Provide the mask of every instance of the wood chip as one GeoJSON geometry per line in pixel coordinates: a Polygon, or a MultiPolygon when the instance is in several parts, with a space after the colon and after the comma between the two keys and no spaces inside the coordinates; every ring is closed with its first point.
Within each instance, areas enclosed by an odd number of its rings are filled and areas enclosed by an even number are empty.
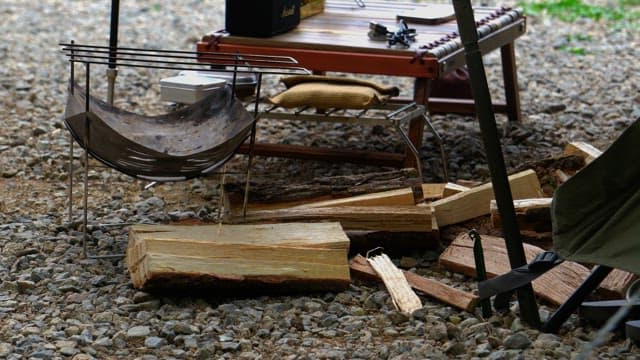
{"type": "Polygon", "coordinates": [[[416,310],[421,308],[422,304],[419,298],[411,288],[404,275],[401,270],[397,268],[386,254],[381,254],[368,259],[368,261],[382,280],[390,294],[394,304],[398,310],[404,313],[409,314],[416,310]]]}

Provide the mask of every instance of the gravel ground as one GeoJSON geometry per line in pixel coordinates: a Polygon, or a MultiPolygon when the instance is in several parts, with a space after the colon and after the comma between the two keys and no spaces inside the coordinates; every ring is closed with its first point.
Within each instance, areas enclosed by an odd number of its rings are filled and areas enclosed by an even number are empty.
{"type": "MultiPolygon", "coordinates": [[[[408,317],[396,312],[384,288],[355,281],[349,290],[339,293],[247,298],[211,297],[205,298],[156,296],[133,290],[122,261],[82,260],[77,222],[67,223],[66,196],[68,136],[62,122],[68,68],[56,45],[61,41],[108,44],[109,1],[0,1],[0,103],[3,110],[0,137],[0,358],[77,359],[131,358],[158,359],[184,358],[351,359],[489,358],[493,359],[572,358],[598,330],[571,317],[558,335],[544,334],[523,325],[513,312],[484,319],[480,315],[461,312],[424,297],[425,307],[408,317]]],[[[528,33],[516,43],[524,123],[511,125],[498,115],[508,169],[556,154],[570,141],[586,141],[603,150],[634,119],[640,117],[640,37],[637,30],[620,29],[587,20],[569,24],[545,17],[529,19],[528,33]],[[585,55],[572,55],[564,47],[583,47],[585,55]]],[[[141,184],[107,169],[94,168],[91,173],[90,219],[135,222],[161,222],[189,218],[212,219],[216,214],[217,182],[207,178],[143,190],[141,184]]],[[[121,4],[120,45],[154,48],[191,49],[203,34],[222,28],[223,1],[140,1],[121,4]]],[[[488,174],[477,123],[472,118],[450,115],[434,117],[434,123],[444,138],[452,179],[487,180],[488,174]]],[[[390,150],[400,146],[394,134],[387,130],[340,126],[327,128],[271,123],[260,135],[276,141],[324,141],[333,146],[352,145],[390,150]],[[324,131],[332,131],[332,139],[322,135],[324,131]]],[[[374,166],[330,165],[322,163],[257,158],[256,176],[288,176],[294,181],[319,176],[384,170],[374,166]]],[[[148,113],[164,109],[158,102],[158,74],[122,72],[118,80],[118,104],[148,113]]],[[[407,255],[403,263],[469,290],[469,279],[435,269],[435,251],[407,255]]],[[[618,335],[597,350],[598,358],[638,358],[638,349],[618,335]]],[[[425,181],[440,181],[438,155],[432,136],[426,132],[423,150],[425,181]]],[[[126,231],[119,229],[95,229],[92,234],[100,250],[122,249],[126,243],[126,231]]],[[[493,96],[501,99],[499,57],[495,53],[485,58],[493,96]]],[[[80,219],[80,196],[76,196],[74,219],[80,219]]],[[[540,312],[543,317],[553,310],[542,305],[540,312]]],[[[275,80],[270,80],[267,91],[276,91],[275,80]]],[[[79,151],[73,164],[80,170],[79,151]]],[[[230,166],[240,166],[242,159],[236,159],[230,166]]],[[[410,89],[405,78],[398,83],[410,89]]],[[[104,93],[104,83],[96,91],[104,93]]]]}

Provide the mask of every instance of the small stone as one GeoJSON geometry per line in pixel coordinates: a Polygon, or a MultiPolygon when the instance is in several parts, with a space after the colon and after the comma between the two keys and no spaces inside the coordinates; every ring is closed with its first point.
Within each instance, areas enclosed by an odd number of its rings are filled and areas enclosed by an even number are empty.
{"type": "Polygon", "coordinates": [[[154,299],[152,295],[148,293],[140,291],[139,291],[134,294],[132,299],[134,303],[141,303],[153,300],[154,299]]]}
{"type": "Polygon", "coordinates": [[[445,323],[440,322],[430,326],[428,332],[429,338],[430,338],[437,341],[443,340],[447,338],[447,327],[445,323]]]}
{"type": "Polygon", "coordinates": [[[166,340],[163,338],[152,336],[150,336],[145,339],[144,343],[145,347],[154,349],[160,347],[166,343],[166,340]]]}
{"type": "Polygon", "coordinates": [[[130,338],[142,338],[148,336],[150,333],[150,328],[147,326],[135,326],[127,330],[127,337],[130,338]]]}
{"type": "Polygon", "coordinates": [[[83,353],[79,353],[72,357],[72,360],[93,360],[96,359],[92,356],[88,354],[83,353]]]}
{"type": "Polygon", "coordinates": [[[305,310],[309,312],[313,312],[322,310],[322,304],[318,303],[319,302],[307,301],[309,302],[305,302],[304,307],[305,310]]]}
{"type": "Polygon", "coordinates": [[[51,359],[53,358],[55,354],[53,350],[46,349],[44,350],[39,350],[34,352],[30,354],[29,355],[30,358],[43,359],[51,359]]]}
{"type": "Polygon", "coordinates": [[[106,337],[101,337],[97,339],[93,342],[93,346],[110,347],[113,345],[113,341],[110,338],[106,337]]]}
{"type": "Polygon", "coordinates": [[[447,354],[451,356],[456,356],[461,355],[466,353],[466,348],[465,344],[457,341],[452,341],[445,344],[444,351],[447,354]]]}
{"type": "Polygon", "coordinates": [[[195,327],[187,323],[183,322],[176,322],[173,328],[173,331],[177,334],[188,335],[197,332],[197,327],[195,327]]]}
{"type": "Polygon", "coordinates": [[[459,327],[463,329],[479,323],[480,322],[478,319],[474,318],[468,318],[461,322],[460,321],[459,327]]]}
{"type": "Polygon", "coordinates": [[[326,316],[320,321],[319,325],[326,328],[331,327],[337,324],[338,323],[338,319],[337,315],[333,314],[330,314],[326,316]]]}
{"type": "Polygon", "coordinates": [[[199,346],[196,336],[190,335],[192,336],[185,336],[183,340],[184,342],[184,347],[186,348],[197,349],[199,346]]]}
{"type": "Polygon", "coordinates": [[[79,351],[79,350],[74,347],[64,347],[59,349],[60,354],[67,356],[72,356],[80,352],[79,351]]]}
{"type": "Polygon", "coordinates": [[[413,318],[419,320],[424,321],[429,313],[428,308],[423,306],[423,307],[414,311],[411,315],[413,318]]]}
{"type": "Polygon", "coordinates": [[[16,282],[17,288],[19,293],[23,293],[22,294],[27,292],[35,287],[35,283],[33,281],[23,280],[19,280],[17,281],[16,282]]]}
{"type": "Polygon", "coordinates": [[[0,357],[6,357],[12,353],[13,351],[13,347],[11,344],[3,342],[0,342],[0,357]]]}
{"type": "Polygon", "coordinates": [[[475,355],[479,357],[485,357],[491,354],[492,350],[491,344],[487,343],[482,343],[477,346],[475,350],[475,355]]]}
{"type": "Polygon", "coordinates": [[[397,325],[403,324],[403,323],[407,322],[410,318],[410,316],[400,311],[389,311],[386,315],[389,320],[390,320],[392,324],[397,325]]]}
{"type": "Polygon", "coordinates": [[[528,335],[524,332],[520,332],[507,336],[504,340],[503,345],[508,349],[518,349],[520,350],[528,348],[532,343],[528,335]]]}
{"type": "Polygon", "coordinates": [[[220,344],[223,352],[234,352],[239,350],[240,348],[240,343],[238,342],[223,342],[220,344]]]}

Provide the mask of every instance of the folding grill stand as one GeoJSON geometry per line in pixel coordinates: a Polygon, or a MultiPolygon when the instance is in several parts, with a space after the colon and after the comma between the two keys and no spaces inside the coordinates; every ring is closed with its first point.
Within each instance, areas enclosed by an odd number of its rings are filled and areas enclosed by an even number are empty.
{"type": "MultiPolygon", "coordinates": [[[[481,53],[479,49],[477,29],[470,0],[452,0],[456,16],[460,37],[464,46],[466,59],[477,113],[483,138],[495,196],[503,226],[506,246],[511,267],[515,268],[526,264],[526,259],[518,225],[516,221],[516,216],[497,129],[481,53]]],[[[536,328],[540,328],[540,320],[532,287],[530,284],[519,289],[517,293],[521,316],[525,322],[536,328]]]]}
{"type": "MultiPolygon", "coordinates": [[[[234,73],[231,88],[235,89],[236,76],[238,71],[255,73],[260,80],[263,73],[280,75],[291,74],[310,74],[307,70],[296,66],[297,62],[293,59],[288,57],[254,55],[244,54],[228,54],[214,53],[206,54],[209,63],[201,63],[197,61],[197,57],[204,54],[188,51],[160,50],[153,50],[133,48],[117,48],[100,46],[75,44],[72,40],[69,44],[61,44],[63,53],[67,56],[70,63],[70,91],[73,91],[75,79],[75,64],[80,63],[85,65],[85,112],[90,113],[90,76],[91,64],[110,65],[113,57],[118,56],[119,66],[137,68],[146,68],[168,70],[224,71],[234,73]],[[211,62],[230,67],[230,69],[211,68],[211,62]]],[[[89,152],[91,137],[89,130],[90,117],[86,115],[83,138],[85,146],[83,157],[84,164],[83,195],[83,232],[82,245],[84,257],[93,259],[118,258],[124,254],[94,255],[89,253],[87,248],[88,232],[88,188],[89,152]]],[[[74,140],[71,135],[69,151],[69,208],[68,219],[71,224],[73,218],[73,144],[74,140]]],[[[250,134],[252,147],[255,139],[255,121],[250,134]]],[[[249,156],[249,162],[247,168],[247,185],[250,174],[249,170],[252,156],[249,156]]],[[[260,95],[258,86],[258,94],[256,98],[256,111],[260,95]]],[[[244,192],[249,192],[247,187],[244,192]]],[[[127,224],[116,224],[120,226],[127,224]]]]}

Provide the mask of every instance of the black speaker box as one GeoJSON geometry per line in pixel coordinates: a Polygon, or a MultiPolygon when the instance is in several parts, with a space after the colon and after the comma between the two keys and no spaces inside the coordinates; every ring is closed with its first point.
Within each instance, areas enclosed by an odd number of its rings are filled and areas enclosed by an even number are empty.
{"type": "Polygon", "coordinates": [[[300,18],[300,0],[226,0],[225,19],[225,23],[226,31],[232,35],[256,37],[269,37],[276,34],[285,32],[294,28],[299,24],[300,18]]]}

